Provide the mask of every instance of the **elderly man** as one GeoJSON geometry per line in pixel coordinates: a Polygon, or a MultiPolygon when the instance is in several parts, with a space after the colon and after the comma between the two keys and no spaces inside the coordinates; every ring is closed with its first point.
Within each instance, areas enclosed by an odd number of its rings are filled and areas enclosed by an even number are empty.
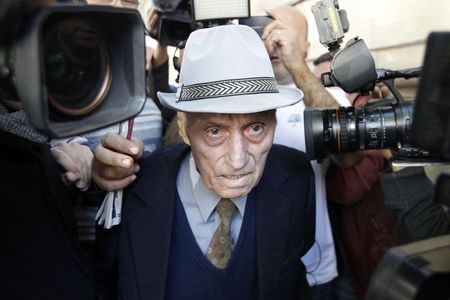
{"type": "MultiPolygon", "coordinates": [[[[180,132],[185,144],[158,150],[141,162],[140,177],[125,191],[121,225],[98,234],[98,276],[101,293],[107,298],[140,299],[306,299],[309,295],[304,266],[299,257],[306,253],[314,242],[315,193],[313,172],[303,153],[283,146],[272,146],[276,122],[275,110],[280,107],[291,105],[302,99],[300,90],[277,86],[267,52],[258,35],[248,26],[228,25],[195,31],[187,41],[180,76],[180,86],[176,94],[159,93],[160,101],[167,107],[177,110],[180,132]]],[[[104,170],[105,164],[98,159],[106,148],[99,147],[94,168],[104,170]]]]}

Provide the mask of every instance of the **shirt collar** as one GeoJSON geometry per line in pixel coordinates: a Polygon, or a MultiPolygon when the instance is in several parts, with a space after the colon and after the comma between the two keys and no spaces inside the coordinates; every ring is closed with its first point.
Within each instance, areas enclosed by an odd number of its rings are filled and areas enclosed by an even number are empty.
{"type": "MultiPolygon", "coordinates": [[[[189,175],[192,185],[193,192],[195,200],[199,208],[203,221],[207,222],[220,200],[220,196],[216,193],[210,190],[205,184],[199,173],[194,160],[192,153],[189,153],[189,175]]],[[[243,218],[247,196],[231,199],[236,206],[238,211],[242,218],[243,218]]]]}

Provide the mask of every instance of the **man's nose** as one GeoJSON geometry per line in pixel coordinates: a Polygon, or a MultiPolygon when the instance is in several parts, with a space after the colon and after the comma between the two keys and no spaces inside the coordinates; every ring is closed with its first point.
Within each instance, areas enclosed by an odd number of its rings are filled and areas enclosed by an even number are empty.
{"type": "Polygon", "coordinates": [[[242,136],[238,135],[238,136],[233,137],[230,142],[230,146],[229,151],[228,158],[230,166],[235,170],[239,170],[245,167],[248,158],[247,149],[247,144],[245,140],[242,136]]]}

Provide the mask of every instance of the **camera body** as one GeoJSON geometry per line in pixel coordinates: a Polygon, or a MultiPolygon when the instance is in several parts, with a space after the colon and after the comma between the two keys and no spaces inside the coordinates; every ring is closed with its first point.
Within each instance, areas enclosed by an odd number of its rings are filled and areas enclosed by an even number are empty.
{"type": "Polygon", "coordinates": [[[311,10],[313,12],[319,36],[320,42],[327,47],[332,57],[331,67],[331,72],[322,74],[322,82],[326,87],[337,86],[341,87],[347,93],[359,92],[365,95],[373,89],[378,78],[373,58],[365,43],[362,39],[354,38],[347,43],[344,49],[340,50],[340,44],[342,43],[345,32],[349,30],[349,24],[346,11],[339,8],[338,0],[322,0],[313,5],[311,10]]]}
{"type": "Polygon", "coordinates": [[[156,32],[151,32],[152,37],[156,38],[162,45],[173,46],[177,46],[186,40],[191,32],[195,30],[229,23],[234,19],[248,18],[250,15],[250,0],[244,0],[215,1],[207,0],[153,0],[153,4],[155,8],[159,13],[159,21],[156,27],[156,32]]]}
{"type": "Polygon", "coordinates": [[[132,117],[139,113],[145,102],[145,63],[144,26],[140,15],[136,10],[103,6],[57,4],[39,7],[26,21],[19,35],[13,44],[0,51],[2,68],[9,72],[4,72],[0,82],[0,86],[9,91],[13,99],[21,102],[34,126],[51,137],[63,137],[75,135],[110,125],[132,117]]]}
{"type": "Polygon", "coordinates": [[[182,42],[186,40],[191,32],[194,31],[199,24],[194,21],[192,13],[192,5],[190,0],[184,0],[180,1],[175,1],[170,5],[163,5],[172,1],[160,1],[161,3],[154,1],[154,4],[159,12],[159,20],[156,28],[156,32],[150,32],[151,36],[159,41],[160,45],[172,46],[176,47],[182,42]]]}
{"type": "MultiPolygon", "coordinates": [[[[338,50],[334,40],[325,40],[333,57],[331,72],[322,77],[328,86],[335,85],[342,87],[346,92],[358,92],[366,93],[372,90],[376,82],[384,82],[396,98],[376,102],[363,108],[347,108],[316,110],[305,110],[305,135],[307,156],[311,159],[322,159],[329,153],[343,153],[366,149],[379,149],[388,148],[396,150],[398,156],[406,158],[406,165],[426,165],[437,161],[441,164],[447,164],[444,160],[450,160],[450,55],[450,32],[433,32],[428,36],[425,56],[422,69],[408,69],[397,71],[375,69],[371,55],[366,46],[351,49],[359,39],[354,39],[342,50],[338,50]],[[414,102],[405,101],[394,85],[395,78],[410,78],[420,76],[418,93],[414,102]],[[345,71],[357,68],[362,73],[345,71]]],[[[389,249],[379,264],[371,279],[365,299],[448,299],[449,295],[448,283],[450,276],[450,261],[448,257],[450,246],[450,236],[448,234],[389,249]]],[[[442,173],[435,188],[435,202],[448,205],[450,186],[450,174],[442,173]]],[[[318,6],[324,6],[325,2],[331,5],[332,1],[319,1],[318,6]]],[[[319,27],[329,23],[316,21],[319,27]]]]}
{"type": "Polygon", "coordinates": [[[414,145],[424,148],[437,153],[445,160],[450,161],[450,55],[450,32],[432,32],[428,37],[421,78],[415,102],[414,119],[412,130],[412,138],[414,145]]]}
{"type": "MultiPolygon", "coordinates": [[[[396,149],[399,143],[406,149],[411,149],[411,127],[413,112],[413,103],[409,102],[395,103],[395,99],[388,99],[376,102],[363,108],[347,107],[341,107],[337,109],[309,110],[304,116],[306,144],[306,150],[309,160],[325,158],[329,153],[346,153],[366,149],[396,149]]],[[[409,156],[417,158],[428,158],[431,154],[427,151],[414,151],[410,150],[409,156]]]]}
{"type": "Polygon", "coordinates": [[[342,40],[343,30],[334,31],[335,28],[348,28],[348,22],[346,18],[337,17],[338,1],[324,0],[317,3],[312,9],[314,13],[322,43],[328,46],[332,57],[331,72],[322,74],[322,80],[325,86],[338,86],[348,93],[356,92],[366,94],[373,90],[376,83],[382,82],[389,88],[395,99],[391,101],[377,101],[372,107],[313,110],[309,109],[304,111],[306,148],[309,159],[322,159],[329,153],[343,153],[367,149],[395,149],[395,160],[405,162],[409,160],[417,162],[437,162],[441,160],[450,160],[450,93],[449,68],[441,67],[449,64],[441,54],[450,51],[448,44],[450,37],[449,33],[433,33],[429,36],[423,69],[415,68],[394,71],[375,68],[373,57],[363,41],[357,38],[351,39],[341,51],[338,45],[342,40]],[[396,78],[409,78],[421,76],[417,99],[413,102],[405,101],[393,83],[396,78]],[[345,25],[336,24],[343,20],[345,25]],[[329,33],[336,32],[335,36],[329,33]]]}
{"type": "Polygon", "coordinates": [[[354,38],[347,43],[344,49],[335,53],[332,59],[332,71],[321,75],[323,84],[327,87],[338,86],[342,88],[345,92],[350,93],[358,92],[365,95],[374,89],[375,83],[378,79],[378,75],[375,66],[374,60],[370,52],[365,43],[362,39],[354,38]]]}
{"type": "Polygon", "coordinates": [[[324,0],[316,3],[311,9],[314,15],[319,35],[319,40],[323,45],[328,47],[330,52],[334,52],[340,48],[339,44],[341,43],[345,33],[349,28],[349,24],[345,10],[339,9],[338,0],[324,0]]]}

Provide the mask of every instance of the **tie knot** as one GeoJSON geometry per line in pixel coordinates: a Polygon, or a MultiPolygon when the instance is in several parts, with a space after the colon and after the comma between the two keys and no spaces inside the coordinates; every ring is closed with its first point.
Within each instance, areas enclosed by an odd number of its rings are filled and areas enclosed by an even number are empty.
{"type": "Polygon", "coordinates": [[[218,213],[220,217],[222,222],[226,224],[230,224],[232,215],[236,209],[235,205],[230,199],[226,198],[221,198],[215,209],[217,213],[218,213]]]}

